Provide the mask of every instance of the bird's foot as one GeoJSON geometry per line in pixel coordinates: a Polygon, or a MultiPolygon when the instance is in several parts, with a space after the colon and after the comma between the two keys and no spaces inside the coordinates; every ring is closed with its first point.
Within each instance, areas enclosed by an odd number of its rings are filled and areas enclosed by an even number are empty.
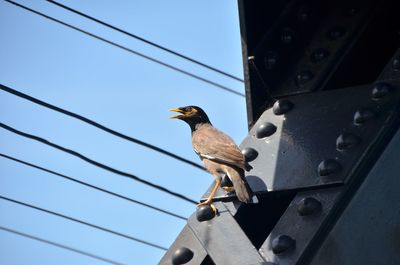
{"type": "Polygon", "coordinates": [[[212,202],[211,200],[209,201],[207,200],[205,201],[198,204],[197,203],[197,207],[203,206],[205,205],[209,205],[210,207],[213,211],[216,216],[218,214],[218,210],[212,202]]]}
{"type": "Polygon", "coordinates": [[[222,186],[224,187],[220,187],[227,193],[230,193],[234,191],[234,188],[229,186],[222,186]]]}

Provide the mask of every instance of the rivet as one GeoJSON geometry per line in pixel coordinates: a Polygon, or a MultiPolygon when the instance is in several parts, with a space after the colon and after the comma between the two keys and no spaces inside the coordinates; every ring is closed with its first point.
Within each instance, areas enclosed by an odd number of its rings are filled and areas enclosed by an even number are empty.
{"type": "Polygon", "coordinates": [[[323,161],[318,165],[318,172],[319,176],[326,176],[331,175],[340,171],[341,167],[341,166],[336,160],[332,159],[328,159],[323,161]]]}
{"type": "Polygon", "coordinates": [[[229,177],[225,174],[222,178],[220,185],[220,187],[233,187],[233,184],[229,177]]]}
{"type": "Polygon", "coordinates": [[[294,34],[293,30],[290,29],[290,28],[287,28],[283,29],[281,36],[281,39],[283,43],[288,44],[292,43],[294,38],[294,34]]]}
{"type": "Polygon", "coordinates": [[[199,222],[201,222],[210,220],[215,217],[216,214],[210,205],[203,205],[201,206],[196,208],[196,217],[199,222]]]}
{"type": "Polygon", "coordinates": [[[360,141],[360,138],[357,136],[353,134],[349,133],[343,133],[341,134],[340,134],[336,141],[336,146],[337,150],[344,150],[352,148],[357,145],[360,141]]]}
{"type": "Polygon", "coordinates": [[[321,48],[317,48],[319,49],[314,50],[311,55],[311,61],[315,63],[323,61],[326,58],[330,55],[329,51],[326,51],[328,50],[321,48]]]}
{"type": "Polygon", "coordinates": [[[256,130],[256,132],[255,134],[258,139],[270,136],[275,133],[277,129],[276,126],[271,123],[267,122],[260,124],[259,126],[256,130]]]}
{"type": "Polygon", "coordinates": [[[309,15],[310,11],[308,7],[301,7],[297,15],[298,20],[304,22],[308,20],[309,19],[309,15]]]}
{"type": "Polygon", "coordinates": [[[369,120],[373,119],[375,116],[374,112],[368,109],[363,109],[356,111],[353,121],[354,121],[354,124],[359,126],[362,125],[369,120]]]}
{"type": "Polygon", "coordinates": [[[274,51],[267,51],[265,55],[264,60],[265,68],[269,70],[274,68],[277,62],[278,58],[278,54],[274,51]]]}
{"type": "Polygon", "coordinates": [[[398,56],[394,58],[392,62],[392,69],[396,71],[400,70],[400,56],[398,56]]]}
{"type": "Polygon", "coordinates": [[[295,81],[297,86],[301,86],[300,87],[304,85],[311,80],[314,76],[312,72],[307,70],[303,71],[302,71],[297,74],[296,77],[295,81]]]}
{"type": "Polygon", "coordinates": [[[173,253],[172,258],[172,264],[175,265],[179,265],[184,264],[188,262],[192,259],[194,254],[193,253],[191,250],[185,247],[180,247],[182,248],[179,248],[173,253]]]}
{"type": "Polygon", "coordinates": [[[331,40],[336,40],[342,37],[345,33],[345,29],[343,27],[339,26],[338,26],[331,29],[327,32],[327,37],[331,40]]]}
{"type": "Polygon", "coordinates": [[[293,103],[288,100],[278,100],[274,103],[273,108],[273,113],[276,115],[281,115],[286,113],[292,109],[293,107],[293,103]]]}
{"type": "Polygon", "coordinates": [[[250,162],[257,158],[258,154],[258,153],[255,149],[248,147],[246,148],[245,148],[241,151],[245,158],[246,162],[250,162]]]}
{"type": "Polygon", "coordinates": [[[359,9],[355,7],[350,7],[352,8],[349,8],[345,10],[345,14],[349,16],[353,16],[357,14],[359,11],[359,9]]]}
{"type": "Polygon", "coordinates": [[[303,198],[300,202],[297,209],[300,216],[307,216],[315,214],[321,211],[322,207],[322,204],[316,199],[312,197],[305,197],[307,198],[303,198]]]}
{"type": "Polygon", "coordinates": [[[280,254],[290,249],[295,247],[295,240],[290,237],[291,236],[284,235],[280,235],[273,239],[271,246],[272,246],[272,250],[274,254],[280,254]]]}
{"type": "Polygon", "coordinates": [[[388,94],[389,94],[390,89],[390,85],[382,82],[383,83],[378,83],[374,85],[374,87],[372,91],[372,99],[377,100],[378,100],[384,97],[388,94]]]}

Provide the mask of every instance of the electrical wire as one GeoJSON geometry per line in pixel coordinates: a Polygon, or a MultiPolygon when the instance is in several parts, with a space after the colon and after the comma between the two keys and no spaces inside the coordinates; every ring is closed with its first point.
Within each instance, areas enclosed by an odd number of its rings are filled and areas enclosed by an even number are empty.
{"type": "Polygon", "coordinates": [[[1,84],[0,85],[0,89],[4,91],[34,103],[63,114],[74,118],[93,126],[113,135],[153,150],[173,158],[190,165],[202,170],[206,170],[204,167],[194,162],[182,157],[170,152],[158,147],[129,136],[114,130],[85,117],[67,110],[43,101],[1,84]]]}
{"type": "Polygon", "coordinates": [[[19,135],[42,143],[62,151],[68,153],[85,161],[91,164],[111,172],[122,176],[130,178],[151,187],[186,201],[197,205],[196,201],[176,192],[174,192],[162,186],[158,185],[146,180],[140,178],[134,175],[111,167],[91,159],[75,151],[58,145],[50,142],[43,138],[23,132],[9,126],[3,123],[0,123],[0,127],[14,133],[19,135]]]}
{"type": "Polygon", "coordinates": [[[236,95],[244,97],[245,95],[232,89],[202,77],[198,75],[194,74],[182,69],[161,61],[129,48],[99,36],[67,23],[45,14],[35,10],[23,5],[10,0],[3,0],[18,7],[26,10],[47,19],[60,24],[94,38],[131,53],[158,64],[198,80],[214,86],[236,95]]]}
{"type": "Polygon", "coordinates": [[[151,247],[166,251],[168,249],[164,247],[135,237],[134,237],[106,228],[84,221],[59,213],[49,210],[36,206],[23,202],[3,196],[0,195],[0,199],[1,199],[17,204],[30,208],[43,212],[53,215],[78,223],[106,232],[140,243],[151,247]]]}
{"type": "Polygon", "coordinates": [[[167,52],[181,58],[201,66],[218,73],[228,77],[237,81],[244,82],[244,80],[237,77],[228,73],[206,64],[177,52],[170,49],[148,40],[144,38],[117,27],[110,24],[94,17],[77,10],[53,0],[46,0],[50,3],[81,16],[114,30],[152,46],[167,52]]]}
{"type": "Polygon", "coordinates": [[[184,217],[166,210],[147,204],[137,200],[129,198],[125,196],[112,192],[85,182],[81,181],[65,175],[51,170],[16,158],[5,154],[0,153],[0,156],[7,159],[11,160],[24,165],[40,170],[71,181],[88,187],[108,194],[125,200],[157,211],[186,221],[188,219],[184,217]]]}
{"type": "Polygon", "coordinates": [[[2,226],[0,226],[0,230],[1,230],[14,234],[27,238],[41,242],[50,245],[60,248],[68,250],[73,252],[79,254],[86,256],[111,264],[118,265],[122,265],[122,263],[105,258],[97,255],[93,254],[74,248],[58,243],[41,238],[21,232],[2,226]]]}

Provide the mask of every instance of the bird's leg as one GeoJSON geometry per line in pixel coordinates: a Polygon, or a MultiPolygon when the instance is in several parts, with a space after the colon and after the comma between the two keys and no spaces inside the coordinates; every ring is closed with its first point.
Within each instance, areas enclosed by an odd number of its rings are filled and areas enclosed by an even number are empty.
{"type": "Polygon", "coordinates": [[[200,203],[196,205],[199,206],[197,207],[204,205],[210,205],[210,206],[216,213],[216,209],[214,205],[212,205],[212,199],[214,196],[220,184],[221,180],[221,178],[217,178],[215,184],[215,185],[206,201],[200,203]]]}

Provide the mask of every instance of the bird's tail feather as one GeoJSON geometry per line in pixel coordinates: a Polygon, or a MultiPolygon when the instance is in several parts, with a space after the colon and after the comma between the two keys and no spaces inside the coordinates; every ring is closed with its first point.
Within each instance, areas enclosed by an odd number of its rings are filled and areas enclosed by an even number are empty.
{"type": "Polygon", "coordinates": [[[254,195],[255,199],[253,198],[252,193],[248,187],[242,176],[238,170],[243,170],[241,169],[236,170],[230,167],[227,167],[227,173],[232,182],[237,196],[239,200],[245,203],[257,203],[258,201],[254,195]]]}

